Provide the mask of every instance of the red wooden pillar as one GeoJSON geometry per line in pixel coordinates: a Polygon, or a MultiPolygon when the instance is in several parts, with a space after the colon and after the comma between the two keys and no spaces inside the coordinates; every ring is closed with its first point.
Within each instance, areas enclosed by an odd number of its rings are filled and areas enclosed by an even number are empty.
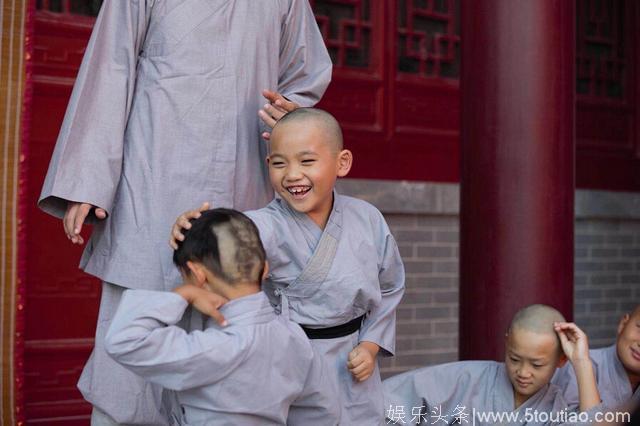
{"type": "Polygon", "coordinates": [[[574,97],[575,5],[573,0],[468,0],[462,2],[462,114],[460,346],[460,359],[504,359],[503,335],[510,319],[519,308],[532,303],[544,303],[556,307],[568,317],[572,316],[573,297],[574,97]]]}

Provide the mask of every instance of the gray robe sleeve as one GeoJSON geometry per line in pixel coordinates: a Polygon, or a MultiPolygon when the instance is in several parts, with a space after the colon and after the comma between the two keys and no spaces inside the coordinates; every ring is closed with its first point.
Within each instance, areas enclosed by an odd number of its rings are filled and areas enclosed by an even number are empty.
{"type": "Polygon", "coordinates": [[[161,385],[165,388],[180,391],[206,385],[219,380],[243,360],[239,353],[242,349],[237,341],[221,331],[210,328],[204,331],[193,331],[189,333],[175,325],[182,317],[188,305],[182,297],[174,293],[143,290],[126,290],[106,337],[105,347],[108,354],[118,362],[130,370],[150,381],[161,385]]]}
{"type": "Polygon", "coordinates": [[[280,56],[280,67],[278,89],[286,98],[305,107],[313,106],[319,101],[331,80],[332,64],[308,0],[291,0],[288,13],[282,28],[280,56]]]}
{"type": "Polygon", "coordinates": [[[381,216],[383,231],[383,241],[381,245],[383,249],[378,274],[380,289],[382,294],[381,302],[367,314],[360,332],[359,341],[369,341],[377,344],[381,349],[381,354],[388,356],[393,355],[395,351],[396,309],[401,300],[405,290],[405,273],[403,263],[397,245],[386,224],[381,216]]]}
{"type": "Polygon", "coordinates": [[[110,212],[121,172],[123,153],[123,139],[134,90],[138,53],[144,40],[151,0],[107,0],[103,4],[94,26],[71,96],[39,200],[39,206],[46,212],[59,217],[64,215],[68,201],[85,202],[102,208],[110,212]]]}

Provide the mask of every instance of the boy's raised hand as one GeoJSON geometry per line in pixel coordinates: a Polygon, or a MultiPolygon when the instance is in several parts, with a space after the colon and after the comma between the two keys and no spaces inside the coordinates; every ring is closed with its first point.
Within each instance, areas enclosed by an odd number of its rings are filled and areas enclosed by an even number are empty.
{"type": "Polygon", "coordinates": [[[357,382],[362,382],[368,379],[372,375],[375,368],[376,357],[380,347],[376,344],[371,342],[364,341],[360,343],[349,353],[347,366],[353,377],[357,382]]]}
{"type": "Polygon", "coordinates": [[[184,241],[184,236],[182,232],[183,229],[190,229],[191,227],[190,219],[195,219],[200,217],[202,212],[209,210],[209,202],[204,202],[199,208],[192,210],[187,211],[181,214],[176,220],[172,228],[169,241],[169,245],[176,251],[178,247],[178,241],[184,241]]]}
{"type": "Polygon", "coordinates": [[[554,328],[560,339],[563,351],[572,364],[576,377],[578,387],[579,399],[579,407],[581,411],[586,411],[598,406],[601,402],[600,394],[597,388],[596,380],[589,354],[588,339],[585,333],[573,323],[560,322],[554,324],[554,328]]]}
{"type": "Polygon", "coordinates": [[[229,301],[222,296],[198,287],[192,284],[185,284],[173,290],[181,296],[190,304],[203,314],[211,317],[222,326],[226,326],[227,322],[224,317],[219,311],[219,308],[229,301]]]}
{"type": "MultiPolygon", "coordinates": [[[[264,90],[262,93],[269,103],[265,104],[258,114],[262,121],[269,127],[273,128],[278,120],[288,113],[300,107],[297,103],[288,100],[281,94],[277,92],[268,90],[264,90]]],[[[262,136],[265,140],[269,140],[270,136],[270,132],[263,132],[262,136]]]]}
{"type": "Polygon", "coordinates": [[[579,361],[585,361],[589,360],[589,350],[588,339],[585,333],[574,323],[559,322],[554,324],[554,328],[560,339],[563,351],[571,363],[575,363],[579,361]]]}

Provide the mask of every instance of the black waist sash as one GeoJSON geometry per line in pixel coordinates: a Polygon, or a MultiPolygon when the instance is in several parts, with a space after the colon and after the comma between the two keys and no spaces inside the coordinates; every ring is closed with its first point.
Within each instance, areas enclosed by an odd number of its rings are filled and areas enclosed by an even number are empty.
{"type": "Polygon", "coordinates": [[[363,315],[355,319],[344,324],[332,327],[324,328],[309,328],[301,325],[304,332],[305,332],[309,339],[332,339],[347,336],[354,333],[360,329],[365,315],[363,315]]]}

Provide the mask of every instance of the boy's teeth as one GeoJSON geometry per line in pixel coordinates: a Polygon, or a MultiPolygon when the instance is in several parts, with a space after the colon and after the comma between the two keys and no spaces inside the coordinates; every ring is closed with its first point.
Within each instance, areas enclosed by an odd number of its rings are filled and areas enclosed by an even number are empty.
{"type": "Polygon", "coordinates": [[[307,187],[291,187],[287,190],[293,194],[298,194],[306,192],[309,188],[307,187]]]}

